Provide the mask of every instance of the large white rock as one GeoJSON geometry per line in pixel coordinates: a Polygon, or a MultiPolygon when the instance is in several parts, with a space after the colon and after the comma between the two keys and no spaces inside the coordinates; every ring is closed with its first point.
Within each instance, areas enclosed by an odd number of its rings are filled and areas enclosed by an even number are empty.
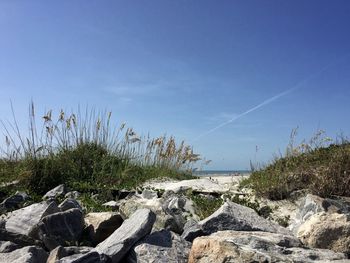
{"type": "Polygon", "coordinates": [[[193,202],[184,196],[180,195],[176,195],[173,193],[166,196],[161,197],[163,198],[156,198],[148,199],[138,195],[135,195],[129,198],[122,200],[120,203],[119,211],[124,218],[128,217],[138,209],[147,208],[153,211],[157,216],[156,221],[154,225],[154,230],[167,229],[177,233],[181,234],[185,223],[187,218],[193,218],[198,219],[198,216],[195,214],[193,202]]]}
{"type": "Polygon", "coordinates": [[[350,215],[334,213],[323,213],[318,213],[312,216],[305,222],[300,226],[298,230],[297,235],[304,244],[310,247],[319,248],[330,249],[334,251],[339,252],[350,253],[350,215]]]}
{"type": "Polygon", "coordinates": [[[150,235],[146,237],[136,244],[131,250],[128,256],[126,261],[130,263],[138,263],[142,262],[146,263],[187,263],[189,252],[192,244],[184,240],[179,236],[172,232],[165,230],[161,230],[163,231],[154,232],[150,235]]]}
{"type": "Polygon", "coordinates": [[[18,249],[8,253],[0,253],[0,263],[46,263],[47,257],[48,259],[48,254],[41,248],[40,248],[33,246],[27,246],[29,247],[24,247],[20,249],[18,249]]]}
{"type": "Polygon", "coordinates": [[[213,262],[218,263],[241,262],[239,263],[264,262],[313,262],[318,261],[327,262],[335,260],[339,260],[347,258],[343,253],[336,253],[330,250],[316,249],[308,249],[302,248],[298,239],[293,236],[283,235],[275,233],[261,232],[231,231],[221,231],[208,236],[196,238],[193,242],[188,263],[208,263],[213,262]]]}
{"type": "Polygon", "coordinates": [[[120,227],[123,222],[123,220],[119,213],[115,212],[96,212],[94,213],[88,213],[84,218],[88,233],[90,238],[93,243],[97,244],[101,242],[111,235],[114,231],[120,227]]]}
{"type": "Polygon", "coordinates": [[[9,214],[6,220],[5,229],[10,232],[24,235],[28,235],[32,228],[37,225],[42,218],[46,216],[60,211],[55,202],[50,202],[42,201],[44,202],[36,203],[18,210],[16,210],[9,214]]]}
{"type": "Polygon", "coordinates": [[[55,198],[60,197],[58,196],[63,196],[67,193],[66,188],[64,184],[61,184],[47,192],[42,198],[44,200],[55,198]]]}
{"type": "Polygon", "coordinates": [[[289,230],[280,226],[276,223],[259,216],[253,209],[228,201],[227,201],[215,212],[210,216],[184,230],[182,236],[185,240],[192,241],[196,237],[204,235],[209,235],[218,231],[226,230],[247,231],[260,231],[276,233],[286,234],[290,235],[292,233],[289,230]]]}
{"type": "Polygon", "coordinates": [[[138,241],[150,233],[151,230],[156,219],[156,215],[152,211],[148,209],[139,209],[128,219],[124,221],[122,225],[111,235],[104,241],[96,246],[96,251],[101,254],[105,254],[111,258],[113,263],[120,262],[124,256],[128,253],[129,249],[138,241]]]}

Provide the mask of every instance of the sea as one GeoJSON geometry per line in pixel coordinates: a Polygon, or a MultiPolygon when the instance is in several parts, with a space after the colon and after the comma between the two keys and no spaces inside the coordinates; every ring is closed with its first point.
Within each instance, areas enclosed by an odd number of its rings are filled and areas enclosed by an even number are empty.
{"type": "Polygon", "coordinates": [[[194,175],[199,176],[228,176],[243,175],[247,175],[251,173],[251,171],[247,170],[204,170],[198,171],[194,171],[194,175]]]}

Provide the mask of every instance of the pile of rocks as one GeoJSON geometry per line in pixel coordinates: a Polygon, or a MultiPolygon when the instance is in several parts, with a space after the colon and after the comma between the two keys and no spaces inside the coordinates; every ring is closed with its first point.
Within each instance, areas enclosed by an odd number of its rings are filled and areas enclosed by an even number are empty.
{"type": "MultiPolygon", "coordinates": [[[[287,229],[271,220],[259,216],[255,210],[227,200],[217,211],[207,218],[200,220],[196,214],[195,205],[182,191],[189,189],[177,181],[175,189],[161,189],[162,195],[155,191],[147,189],[140,193],[132,193],[119,200],[113,200],[105,204],[118,211],[86,213],[82,205],[78,200],[79,192],[68,192],[62,184],[44,195],[42,202],[26,205],[29,198],[25,193],[19,193],[4,200],[0,205],[2,215],[0,219],[0,262],[46,262],[50,263],[57,262],[189,262],[294,262],[334,261],[350,262],[350,204],[343,200],[330,200],[311,195],[301,197],[298,208],[287,229]]],[[[196,189],[212,195],[214,191],[210,189],[196,189]]]]}

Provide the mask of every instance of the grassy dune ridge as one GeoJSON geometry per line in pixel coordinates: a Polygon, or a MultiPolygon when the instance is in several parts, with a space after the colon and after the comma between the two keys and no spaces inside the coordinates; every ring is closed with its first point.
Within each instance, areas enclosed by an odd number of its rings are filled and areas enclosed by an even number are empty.
{"type": "Polygon", "coordinates": [[[200,160],[200,156],[194,153],[192,148],[184,142],[177,143],[174,137],[161,136],[157,138],[138,135],[132,128],[128,128],[124,122],[117,126],[112,124],[112,112],[99,112],[86,108],[83,113],[79,108],[77,113],[68,113],[62,110],[55,118],[51,110],[41,117],[41,124],[39,129],[34,103],[31,103],[29,109],[29,128],[27,134],[20,133],[14,113],[12,122],[2,123],[3,132],[5,137],[5,141],[1,149],[0,168],[0,182],[7,182],[11,180],[20,180],[20,185],[37,194],[42,194],[61,183],[65,183],[76,190],[82,190],[92,188],[110,188],[114,186],[121,188],[130,188],[146,180],[157,177],[189,178],[194,163],[200,160]]]}
{"type": "Polygon", "coordinates": [[[293,191],[305,189],[312,193],[323,197],[340,196],[350,196],[350,144],[349,140],[342,136],[334,140],[326,136],[324,131],[319,131],[308,141],[304,141],[296,146],[294,145],[297,130],[293,130],[291,134],[291,138],[285,154],[275,158],[270,164],[259,167],[253,167],[253,171],[250,177],[241,183],[242,186],[249,186],[253,188],[258,195],[277,200],[284,199],[290,196],[293,191]]]}

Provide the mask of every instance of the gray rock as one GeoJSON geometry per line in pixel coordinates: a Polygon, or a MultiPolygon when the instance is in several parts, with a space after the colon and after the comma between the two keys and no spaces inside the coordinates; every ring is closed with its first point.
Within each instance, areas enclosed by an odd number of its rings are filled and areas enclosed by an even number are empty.
{"type": "Polygon", "coordinates": [[[341,260],[346,258],[343,253],[336,253],[330,250],[314,249],[308,249],[301,247],[301,244],[297,238],[293,236],[264,232],[229,231],[219,231],[209,236],[201,237],[195,239],[192,245],[188,263],[227,262],[242,262],[240,263],[250,262],[305,262],[341,260]]]}
{"type": "Polygon", "coordinates": [[[65,247],[59,246],[57,247],[51,251],[46,263],[55,263],[59,260],[65,257],[71,256],[77,254],[78,254],[82,255],[90,252],[94,249],[91,247],[65,247]]]}
{"type": "Polygon", "coordinates": [[[48,255],[42,248],[34,247],[36,246],[29,246],[19,249],[18,249],[8,253],[0,253],[0,263],[46,263],[46,262],[48,255]]]}
{"type": "Polygon", "coordinates": [[[183,232],[184,225],[189,218],[193,218],[200,219],[196,214],[195,215],[193,202],[187,198],[181,195],[177,195],[173,193],[160,198],[146,199],[136,195],[121,201],[120,204],[119,210],[123,218],[127,218],[138,209],[143,208],[147,208],[152,210],[158,216],[154,225],[154,231],[166,229],[174,232],[180,234],[183,232]]]}
{"type": "Polygon", "coordinates": [[[321,212],[323,213],[318,213],[312,216],[305,222],[300,226],[298,230],[297,237],[307,246],[315,248],[319,248],[330,249],[337,252],[342,252],[350,254],[350,215],[334,213],[329,213],[321,212]]]}
{"type": "Polygon", "coordinates": [[[76,254],[69,256],[65,257],[55,262],[58,263],[103,263],[107,262],[108,258],[104,256],[95,251],[91,251],[83,254],[76,254]]]}
{"type": "Polygon", "coordinates": [[[123,220],[119,213],[113,212],[102,212],[98,213],[90,213],[85,216],[85,224],[86,224],[90,239],[94,244],[97,244],[101,242],[107,238],[117,229],[122,225],[123,221],[123,220]]]}
{"type": "Polygon", "coordinates": [[[184,226],[184,230],[181,236],[183,239],[191,242],[197,237],[203,236],[206,235],[203,230],[201,226],[197,221],[193,220],[188,220],[184,226]]]}
{"type": "Polygon", "coordinates": [[[65,185],[63,184],[61,184],[47,192],[42,198],[43,200],[54,199],[58,197],[63,196],[65,195],[67,191],[65,185]]]}
{"type": "Polygon", "coordinates": [[[247,231],[262,231],[266,232],[286,234],[290,235],[291,233],[289,230],[280,226],[276,223],[268,220],[259,216],[253,209],[228,201],[227,201],[215,212],[211,216],[197,223],[199,225],[195,225],[184,231],[183,238],[188,241],[192,241],[191,239],[196,236],[194,233],[201,233],[200,228],[205,235],[209,235],[218,231],[226,230],[247,231]]]}
{"type": "Polygon", "coordinates": [[[157,192],[147,189],[144,189],[142,192],[141,196],[143,197],[141,198],[148,199],[154,199],[158,198],[157,192]]]}
{"type": "Polygon", "coordinates": [[[112,201],[107,202],[101,205],[108,208],[110,208],[114,211],[118,211],[119,207],[119,204],[115,201],[112,200],[112,201]]]}
{"type": "Polygon", "coordinates": [[[79,198],[81,194],[77,191],[71,191],[65,194],[65,198],[79,199],[77,198],[79,198]]]}
{"type": "Polygon", "coordinates": [[[81,206],[77,200],[71,198],[67,198],[57,207],[59,207],[61,211],[64,211],[74,208],[81,210],[82,212],[83,210],[81,206]]]}
{"type": "Polygon", "coordinates": [[[44,202],[34,204],[12,212],[7,216],[6,220],[5,229],[9,232],[16,233],[24,235],[28,235],[32,228],[36,226],[42,218],[46,216],[54,213],[59,212],[59,209],[55,202],[48,202],[44,201],[44,202]]]}
{"type": "Polygon", "coordinates": [[[25,192],[16,192],[16,194],[9,197],[4,200],[0,205],[0,213],[5,213],[8,211],[15,209],[19,209],[21,205],[22,204],[30,198],[25,192]]]}
{"type": "Polygon", "coordinates": [[[10,241],[15,243],[21,246],[38,246],[42,247],[43,245],[41,241],[33,239],[28,236],[16,233],[14,233],[6,231],[6,229],[0,229],[0,236],[1,240],[6,241],[10,241]]]}
{"type": "Polygon", "coordinates": [[[292,224],[288,227],[296,234],[297,234],[299,227],[311,217],[318,213],[345,213],[350,214],[350,202],[345,200],[340,199],[336,200],[334,199],[324,198],[311,194],[307,194],[302,200],[300,204],[292,224]]]}
{"type": "Polygon", "coordinates": [[[106,240],[96,246],[96,251],[101,254],[105,254],[111,258],[113,263],[119,262],[134,244],[145,236],[150,233],[151,230],[156,219],[156,215],[152,211],[148,209],[139,209],[128,219],[110,236],[106,240]]]}
{"type": "Polygon", "coordinates": [[[172,232],[165,230],[157,232],[153,232],[151,235],[147,236],[139,242],[131,249],[126,261],[130,263],[186,263],[188,259],[189,252],[191,247],[191,244],[172,232]]]}
{"type": "Polygon", "coordinates": [[[15,250],[20,248],[21,247],[17,244],[10,241],[0,241],[0,253],[6,253],[11,252],[15,250]]]}
{"type": "Polygon", "coordinates": [[[29,233],[31,237],[42,240],[48,249],[53,249],[59,245],[63,245],[67,242],[76,242],[80,237],[84,227],[84,220],[82,211],[74,208],[63,212],[60,212],[46,216],[38,223],[37,227],[33,228],[31,232],[29,233]]]}

